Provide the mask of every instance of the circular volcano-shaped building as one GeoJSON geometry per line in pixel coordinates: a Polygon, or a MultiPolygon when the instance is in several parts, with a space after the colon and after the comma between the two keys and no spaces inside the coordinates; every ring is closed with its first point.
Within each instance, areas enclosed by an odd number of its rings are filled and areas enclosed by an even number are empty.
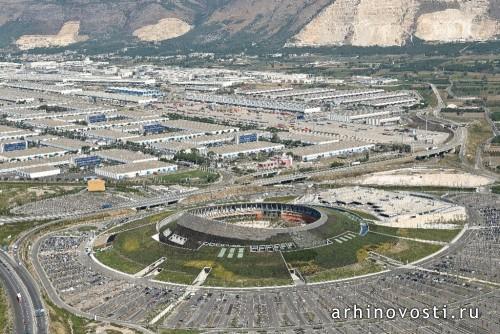
{"type": "Polygon", "coordinates": [[[292,240],[301,234],[319,227],[327,221],[327,216],[319,209],[304,205],[277,203],[237,203],[202,207],[181,212],[158,223],[157,228],[159,235],[159,240],[164,243],[187,248],[195,249],[203,245],[247,245],[268,250],[269,248],[288,249],[296,247],[292,240]]]}

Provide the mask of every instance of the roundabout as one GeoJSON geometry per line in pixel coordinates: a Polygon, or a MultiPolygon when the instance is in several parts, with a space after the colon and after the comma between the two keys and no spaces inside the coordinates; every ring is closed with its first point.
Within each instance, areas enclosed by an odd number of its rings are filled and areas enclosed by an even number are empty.
{"type": "Polygon", "coordinates": [[[356,212],[338,208],[313,205],[274,203],[249,203],[201,206],[181,211],[162,213],[144,225],[136,224],[132,228],[121,231],[108,231],[97,238],[93,246],[96,260],[106,266],[135,277],[151,279],[158,282],[226,288],[254,288],[301,285],[342,279],[380,272],[416,261],[440,250],[459,231],[412,229],[404,229],[382,226],[360,216],[356,212]]]}

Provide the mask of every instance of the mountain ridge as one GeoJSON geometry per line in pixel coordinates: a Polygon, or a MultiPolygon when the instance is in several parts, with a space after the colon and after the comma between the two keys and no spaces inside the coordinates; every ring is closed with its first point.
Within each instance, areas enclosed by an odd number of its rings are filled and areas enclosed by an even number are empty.
{"type": "Polygon", "coordinates": [[[221,45],[263,43],[284,46],[335,46],[342,45],[365,46],[403,46],[415,37],[426,42],[437,43],[446,42],[495,40],[500,34],[500,0],[280,0],[110,0],[0,0],[0,47],[15,48],[26,50],[39,47],[63,47],[84,41],[120,41],[127,45],[139,45],[143,43],[167,43],[173,40],[187,48],[203,45],[221,45]],[[72,30],[68,37],[65,33],[69,21],[79,31],[72,30]]]}

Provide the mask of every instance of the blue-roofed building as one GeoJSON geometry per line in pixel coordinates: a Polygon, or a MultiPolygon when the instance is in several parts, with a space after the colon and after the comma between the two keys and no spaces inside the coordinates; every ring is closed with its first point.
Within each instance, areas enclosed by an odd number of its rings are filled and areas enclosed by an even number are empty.
{"type": "Polygon", "coordinates": [[[143,132],[146,134],[158,134],[167,131],[167,127],[158,123],[155,123],[153,124],[144,125],[143,128],[143,132]]]}
{"type": "Polygon", "coordinates": [[[107,116],[104,114],[100,114],[98,115],[91,115],[87,117],[87,122],[91,124],[92,123],[96,123],[103,122],[107,121],[107,116]]]}
{"type": "Polygon", "coordinates": [[[135,96],[148,97],[160,97],[164,95],[161,91],[154,89],[141,88],[129,87],[106,87],[106,92],[110,93],[123,94],[135,96]]]}
{"type": "Polygon", "coordinates": [[[101,164],[102,160],[103,159],[97,156],[87,156],[85,157],[79,157],[73,158],[73,162],[72,160],[73,165],[77,166],[78,167],[84,167],[97,166],[101,164]]]}
{"type": "Polygon", "coordinates": [[[256,133],[247,133],[245,134],[237,135],[237,143],[241,144],[250,142],[254,142],[258,141],[258,134],[256,133]]]}
{"type": "Polygon", "coordinates": [[[2,142],[0,145],[0,152],[7,152],[18,151],[27,149],[28,146],[26,141],[22,140],[20,141],[14,141],[2,142]]]}

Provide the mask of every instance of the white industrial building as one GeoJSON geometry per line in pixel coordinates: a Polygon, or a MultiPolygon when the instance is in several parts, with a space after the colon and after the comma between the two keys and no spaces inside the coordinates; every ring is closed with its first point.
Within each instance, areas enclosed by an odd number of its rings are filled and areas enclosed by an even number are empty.
{"type": "Polygon", "coordinates": [[[48,147],[42,147],[38,148],[31,148],[24,150],[18,151],[4,152],[0,154],[0,161],[13,161],[17,160],[20,161],[51,157],[64,155],[67,151],[63,149],[48,147]]]}
{"type": "Polygon", "coordinates": [[[291,150],[292,154],[300,159],[305,162],[319,159],[351,154],[360,153],[368,150],[376,146],[371,144],[353,141],[343,141],[341,142],[321,145],[317,145],[301,147],[291,150]]]}
{"type": "Polygon", "coordinates": [[[13,127],[6,126],[2,125],[0,125],[0,140],[6,140],[23,138],[33,136],[38,134],[31,131],[30,131],[13,127]]]}
{"type": "Polygon", "coordinates": [[[231,126],[202,122],[193,121],[189,120],[180,119],[176,120],[169,120],[161,122],[161,125],[171,129],[175,129],[196,132],[202,132],[206,134],[219,134],[238,131],[239,128],[231,126]]]}
{"type": "Polygon", "coordinates": [[[36,167],[32,167],[23,169],[17,171],[17,174],[21,177],[27,178],[30,179],[34,179],[52,176],[58,175],[62,172],[59,168],[51,166],[40,166],[36,167]]]}
{"type": "Polygon", "coordinates": [[[43,118],[45,119],[39,119],[27,121],[26,124],[30,125],[36,129],[42,129],[40,130],[48,129],[52,129],[57,130],[67,128],[69,128],[73,126],[73,124],[59,119],[47,118],[43,118]]]}
{"type": "Polygon", "coordinates": [[[313,135],[301,133],[291,132],[278,132],[277,135],[280,141],[285,141],[300,142],[307,145],[321,145],[339,142],[339,140],[337,137],[325,135],[313,135]]]}
{"type": "Polygon", "coordinates": [[[127,140],[128,142],[136,144],[147,145],[158,143],[161,143],[187,140],[202,136],[206,133],[199,131],[180,131],[178,132],[171,132],[167,133],[155,134],[143,136],[134,137],[127,140]]]}
{"type": "Polygon", "coordinates": [[[96,145],[83,141],[65,138],[59,138],[55,140],[40,141],[40,145],[50,147],[58,148],[66,150],[72,152],[81,153],[83,148],[86,147],[90,150],[98,149],[96,145]]]}
{"type": "Polygon", "coordinates": [[[173,141],[175,142],[161,143],[157,143],[152,145],[153,148],[161,152],[164,156],[171,157],[180,152],[191,153],[195,150],[201,154],[206,156],[207,151],[206,147],[188,142],[173,141]]]}
{"type": "Polygon", "coordinates": [[[70,154],[67,154],[63,156],[50,157],[52,158],[39,159],[22,161],[7,162],[0,164],[0,174],[5,173],[10,173],[34,167],[47,166],[53,166],[66,165],[70,164],[71,160],[78,156],[70,154]]]}
{"type": "Polygon", "coordinates": [[[174,172],[177,170],[177,166],[173,164],[166,163],[158,161],[144,161],[146,162],[134,163],[129,163],[121,165],[112,166],[101,168],[96,168],[95,173],[100,176],[106,178],[118,180],[137,177],[159,174],[164,174],[174,172]]]}
{"type": "Polygon", "coordinates": [[[144,162],[155,161],[159,159],[155,156],[150,155],[139,152],[121,149],[111,149],[109,150],[105,150],[97,152],[94,154],[104,160],[109,161],[117,162],[126,164],[135,163],[140,163],[144,162]]]}
{"type": "Polygon", "coordinates": [[[112,143],[121,141],[123,142],[135,138],[140,137],[135,134],[131,134],[127,132],[104,129],[97,129],[99,130],[94,130],[86,132],[85,134],[87,138],[108,143],[112,143]]]}
{"type": "Polygon", "coordinates": [[[193,139],[187,140],[191,143],[195,145],[210,146],[216,146],[230,143],[234,141],[235,139],[235,135],[233,134],[229,134],[225,133],[225,134],[214,135],[206,136],[208,135],[201,136],[193,139]]]}
{"type": "Polygon", "coordinates": [[[397,107],[379,109],[370,107],[358,107],[354,108],[336,109],[328,115],[329,120],[346,123],[363,123],[373,125],[382,125],[398,123],[401,119],[402,109],[397,107]]]}
{"type": "Polygon", "coordinates": [[[215,153],[219,158],[224,159],[233,159],[237,158],[241,155],[248,155],[260,153],[266,153],[284,150],[285,146],[281,144],[272,143],[268,142],[246,142],[248,143],[230,145],[212,148],[210,151],[215,153]]]}

